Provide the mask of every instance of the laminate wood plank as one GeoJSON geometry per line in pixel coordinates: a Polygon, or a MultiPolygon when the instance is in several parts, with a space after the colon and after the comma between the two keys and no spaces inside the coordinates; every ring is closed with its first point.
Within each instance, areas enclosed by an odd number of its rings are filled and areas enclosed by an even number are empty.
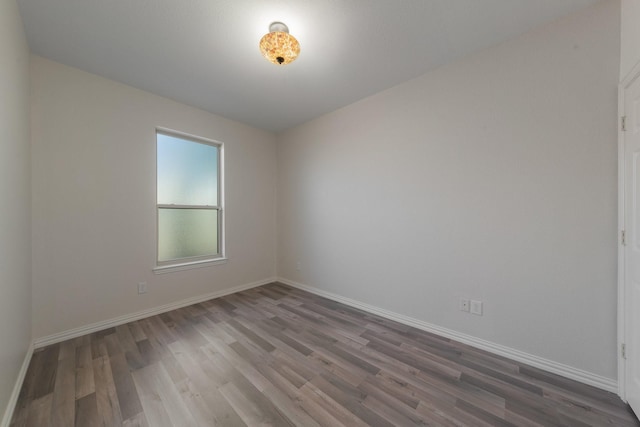
{"type": "Polygon", "coordinates": [[[466,401],[479,407],[481,407],[499,417],[503,417],[506,409],[506,400],[502,397],[482,388],[470,383],[461,381],[451,381],[453,382],[442,381],[438,378],[434,378],[419,371],[416,376],[424,381],[427,378],[433,378],[427,386],[421,387],[422,390],[432,395],[435,394],[440,396],[444,393],[452,397],[466,401]]]}
{"type": "Polygon", "coordinates": [[[176,384],[186,379],[188,376],[182,367],[178,362],[172,353],[165,353],[159,360],[164,366],[175,385],[176,384]]]}
{"type": "Polygon", "coordinates": [[[85,345],[89,345],[91,340],[92,334],[86,334],[88,335],[83,335],[72,339],[73,343],[74,346],[77,347],[85,345]]]}
{"type": "Polygon", "coordinates": [[[513,386],[521,389],[524,391],[538,395],[543,397],[543,389],[539,386],[518,378],[513,374],[505,373],[465,359],[463,360],[458,359],[458,363],[464,367],[462,372],[476,372],[481,373],[503,382],[508,383],[513,386]]]}
{"type": "Polygon", "coordinates": [[[166,417],[162,422],[170,421],[168,425],[181,426],[196,426],[197,424],[181,398],[179,393],[168,374],[161,363],[156,363],[132,372],[132,376],[140,397],[141,403],[149,421],[155,425],[157,416],[166,417]],[[155,417],[150,417],[152,412],[155,417]]]}
{"type": "Polygon", "coordinates": [[[99,421],[96,397],[95,393],[92,393],[76,400],[75,417],[75,426],[97,426],[99,421]]]}
{"type": "Polygon", "coordinates": [[[135,341],[135,342],[139,342],[145,340],[147,340],[147,336],[139,322],[133,322],[126,325],[129,327],[129,328],[131,335],[135,341]]]}
{"type": "Polygon", "coordinates": [[[212,346],[206,346],[194,355],[194,359],[202,369],[208,377],[212,379],[216,384],[221,385],[232,381],[239,373],[231,363],[226,360],[224,356],[220,353],[212,346]]]}
{"type": "Polygon", "coordinates": [[[275,360],[268,365],[289,383],[298,389],[304,385],[308,380],[296,372],[285,363],[280,360],[275,360]]]}
{"type": "Polygon", "coordinates": [[[543,381],[548,384],[555,385],[569,391],[577,392],[581,395],[588,397],[594,396],[599,400],[607,403],[619,405],[619,399],[612,393],[603,396],[600,390],[590,386],[578,383],[569,379],[545,372],[536,368],[525,366],[521,366],[519,371],[523,376],[543,381]]]}
{"type": "Polygon", "coordinates": [[[93,360],[90,345],[83,345],[79,347],[76,347],[76,351],[75,396],[76,401],[90,394],[95,393],[95,387],[93,367],[93,360]]]}
{"type": "Polygon", "coordinates": [[[193,385],[190,379],[187,378],[175,384],[175,386],[179,394],[181,399],[192,415],[193,418],[197,425],[203,426],[214,425],[216,424],[216,419],[209,406],[202,396],[193,385]]]}
{"type": "Polygon", "coordinates": [[[618,425],[623,426],[636,424],[630,424],[629,415],[631,410],[621,402],[613,402],[613,404],[606,404],[592,397],[574,393],[570,393],[560,388],[542,385],[543,389],[544,397],[558,402],[563,407],[576,408],[577,411],[600,417],[604,417],[609,420],[608,423],[612,425],[618,425]]]}
{"type": "MultiPolygon", "coordinates": [[[[256,388],[261,391],[267,388],[270,383],[260,372],[257,368],[260,365],[256,365],[251,362],[257,358],[249,349],[249,346],[245,346],[239,341],[230,345],[231,350],[222,352],[221,353],[225,359],[231,363],[241,375],[249,381],[256,388]]],[[[270,360],[270,358],[265,359],[270,360]]]]}
{"type": "Polygon", "coordinates": [[[115,387],[118,398],[118,402],[123,419],[128,419],[133,417],[143,411],[136,388],[130,373],[127,361],[122,353],[110,355],[109,359],[115,387]]]}
{"type": "Polygon", "coordinates": [[[531,393],[520,389],[510,383],[506,383],[478,372],[472,374],[464,372],[461,377],[461,384],[464,385],[468,384],[473,386],[477,389],[500,397],[506,401],[517,402],[521,402],[534,406],[540,410],[544,410],[554,405],[535,393],[531,393]]]}
{"type": "Polygon", "coordinates": [[[312,401],[338,421],[336,425],[353,426],[363,427],[368,425],[361,419],[347,409],[329,396],[313,384],[309,382],[300,389],[304,396],[312,401]]]}
{"type": "Polygon", "coordinates": [[[317,375],[322,372],[322,368],[316,364],[312,363],[308,357],[305,357],[294,351],[289,352],[284,349],[283,350],[277,349],[272,354],[275,360],[283,363],[297,375],[308,381],[317,375]]]}
{"type": "Polygon", "coordinates": [[[581,408],[569,406],[558,406],[558,412],[560,419],[564,420],[566,424],[581,425],[589,425],[589,423],[595,423],[599,425],[614,425],[619,427],[623,427],[629,425],[622,420],[611,417],[601,413],[595,412],[586,413],[583,407],[581,408]]]}
{"type": "Polygon", "coordinates": [[[265,296],[275,301],[277,301],[281,299],[286,296],[286,293],[280,292],[276,289],[264,289],[264,288],[259,290],[260,294],[265,296]]]}
{"type": "Polygon", "coordinates": [[[209,311],[218,311],[225,312],[230,315],[234,315],[233,313],[236,308],[236,306],[224,298],[214,300],[210,301],[206,308],[209,311]]]}
{"type": "MultiPolygon", "coordinates": [[[[300,403],[296,387],[272,368],[271,364],[261,363],[255,359],[256,355],[249,352],[241,347],[236,350],[240,356],[246,359],[253,362],[256,369],[268,382],[267,388],[261,389],[264,385],[260,382],[255,385],[258,390],[262,392],[273,405],[281,413],[292,422],[297,425],[317,425],[309,416],[307,410],[300,403]]],[[[247,380],[252,380],[252,376],[246,376],[247,380]]]]}
{"type": "Polygon", "coordinates": [[[146,338],[136,342],[137,349],[140,359],[142,366],[147,366],[154,363],[159,361],[161,358],[160,352],[156,352],[155,349],[149,340],[146,338]]]}
{"type": "MultiPolygon", "coordinates": [[[[357,348],[370,362],[381,368],[381,372],[375,377],[383,379],[389,377],[389,382],[391,383],[408,385],[414,388],[416,392],[421,391],[428,394],[436,393],[440,395],[444,394],[439,389],[440,383],[437,383],[435,378],[430,378],[427,383],[421,378],[422,374],[418,369],[392,357],[392,356],[372,350],[369,346],[361,346],[357,348]]],[[[450,396],[450,399],[455,400],[455,396],[450,396]]]]}
{"type": "MultiPolygon", "coordinates": [[[[124,355],[124,351],[122,346],[116,333],[112,333],[114,334],[105,335],[103,338],[105,346],[107,350],[107,356],[112,357],[120,354],[124,355]]],[[[96,357],[100,357],[99,353],[96,357]]]]}
{"type": "Polygon", "coordinates": [[[290,306],[286,304],[281,304],[277,306],[295,315],[302,320],[306,321],[315,326],[325,324],[323,316],[309,310],[304,309],[302,305],[296,306],[290,306]]]}
{"type": "Polygon", "coordinates": [[[148,421],[152,426],[165,427],[173,427],[171,420],[161,398],[157,393],[156,387],[151,375],[146,375],[147,370],[153,368],[153,364],[149,367],[140,369],[132,373],[133,381],[137,390],[141,406],[148,421]]]}
{"type": "Polygon", "coordinates": [[[66,340],[68,341],[61,342],[59,345],[58,361],[67,358],[74,358],[75,360],[76,352],[76,348],[73,342],[73,340],[66,340]]]}
{"type": "Polygon", "coordinates": [[[485,421],[472,416],[461,410],[449,409],[443,411],[438,407],[427,401],[420,403],[416,410],[420,414],[427,419],[431,420],[432,425],[448,425],[451,423],[458,427],[465,427],[469,426],[478,427],[493,427],[492,425],[485,421]]]}
{"type": "Polygon", "coordinates": [[[297,399],[292,399],[280,388],[275,384],[281,384],[283,383],[274,382],[274,384],[263,391],[264,394],[267,398],[277,410],[281,414],[295,426],[315,427],[319,427],[320,425],[297,399]]]}
{"type": "Polygon", "coordinates": [[[52,409],[51,417],[53,425],[73,425],[75,420],[76,378],[76,359],[74,350],[74,357],[67,353],[64,358],[58,360],[58,365],[53,394],[52,409]]]}
{"type": "Polygon", "coordinates": [[[48,347],[37,353],[38,355],[37,362],[41,367],[35,371],[36,376],[33,380],[33,398],[38,399],[52,393],[54,389],[58,360],[59,344],[55,344],[48,347]]]}
{"type": "Polygon", "coordinates": [[[333,322],[329,319],[323,318],[321,322],[309,324],[307,331],[309,332],[320,333],[326,338],[336,342],[346,343],[347,344],[354,341],[360,344],[367,344],[368,340],[357,335],[356,334],[346,330],[340,329],[340,324],[333,322]]]}
{"type": "Polygon", "coordinates": [[[261,367],[261,373],[269,380],[274,388],[280,392],[285,394],[290,399],[295,402],[297,402],[300,395],[300,389],[307,381],[303,379],[302,381],[292,381],[290,377],[283,374],[283,370],[281,366],[273,367],[274,363],[261,367]]]}
{"type": "Polygon", "coordinates": [[[505,420],[506,420],[520,427],[544,427],[544,425],[527,418],[521,416],[512,412],[507,409],[505,412],[505,420]]]}
{"type": "Polygon", "coordinates": [[[247,380],[242,377],[238,377],[237,379],[220,387],[220,391],[227,400],[244,421],[249,425],[261,425],[294,426],[293,422],[275,408],[272,403],[247,380]]]}
{"type": "Polygon", "coordinates": [[[201,316],[207,313],[208,310],[207,310],[203,304],[199,303],[190,306],[184,307],[182,308],[188,313],[188,317],[192,319],[197,322],[197,319],[201,316]]]}
{"type": "MultiPolygon", "coordinates": [[[[421,401],[416,398],[408,394],[399,395],[392,389],[381,387],[379,382],[373,381],[365,381],[357,387],[363,391],[371,403],[371,398],[375,398],[377,401],[384,402],[388,407],[401,414],[410,421],[401,425],[433,425],[434,419],[428,419],[421,414],[416,410],[421,401]]],[[[443,418],[437,418],[437,425],[451,426],[456,424],[443,418]]],[[[375,412],[379,412],[373,408],[369,407],[375,412]]],[[[385,417],[392,422],[389,418],[385,417]]],[[[384,416],[384,414],[379,415],[384,416]]]]}
{"type": "Polygon", "coordinates": [[[198,426],[215,426],[244,427],[246,425],[230,406],[221,394],[216,390],[218,396],[219,402],[224,404],[227,408],[221,411],[219,409],[221,405],[210,405],[210,395],[206,393],[202,394],[197,390],[191,380],[188,378],[177,384],[175,384],[185,404],[189,409],[193,416],[198,426]]]}
{"type": "MultiPolygon", "coordinates": [[[[239,317],[245,317],[252,320],[262,320],[265,318],[259,309],[259,304],[250,298],[248,298],[246,294],[232,294],[225,297],[225,299],[232,303],[236,307],[234,311],[239,317]]],[[[261,300],[265,303],[275,304],[275,301],[270,301],[266,296],[261,300]]]]}
{"type": "Polygon", "coordinates": [[[416,354],[393,345],[371,337],[371,341],[366,346],[378,352],[386,355],[413,367],[419,371],[424,372],[430,376],[436,377],[444,381],[454,381],[458,380],[460,373],[446,369],[442,369],[441,365],[434,364],[431,360],[422,357],[416,354]]]}
{"type": "Polygon", "coordinates": [[[380,370],[380,368],[374,365],[359,357],[352,352],[339,347],[338,343],[335,345],[327,346],[327,351],[331,353],[335,356],[345,361],[350,365],[362,370],[372,375],[376,375],[380,370]]]}
{"type": "Polygon", "coordinates": [[[384,419],[388,422],[395,426],[412,426],[429,425],[420,419],[407,417],[405,414],[384,403],[371,395],[367,395],[365,399],[361,402],[363,406],[384,419]]]}
{"type": "Polygon", "coordinates": [[[264,351],[269,352],[274,351],[275,347],[267,341],[262,338],[252,331],[233,319],[232,319],[227,323],[241,333],[254,343],[262,348],[264,351]]]}
{"type": "Polygon", "coordinates": [[[545,426],[554,427],[566,425],[561,419],[556,409],[552,407],[543,408],[528,405],[520,401],[515,401],[507,400],[506,405],[507,410],[522,417],[533,420],[536,422],[545,426]]]}
{"type": "MultiPolygon", "coordinates": [[[[461,347],[466,348],[470,348],[470,347],[443,336],[438,335],[434,333],[419,329],[405,326],[406,330],[402,331],[395,329],[397,333],[408,339],[417,343],[424,343],[424,344],[437,346],[437,342],[443,345],[452,345],[460,349],[461,347]]],[[[394,321],[389,321],[395,324],[403,326],[394,321]]]]}
{"type": "Polygon", "coordinates": [[[165,346],[169,344],[174,342],[179,339],[178,335],[162,321],[161,316],[154,316],[149,318],[148,319],[148,324],[150,328],[153,332],[155,337],[165,346]]]}
{"type": "Polygon", "coordinates": [[[329,412],[316,402],[305,395],[302,390],[301,393],[296,397],[296,401],[306,413],[308,413],[310,417],[322,427],[338,427],[345,426],[345,424],[341,423],[333,414],[329,412]]]}
{"type": "MultiPolygon", "coordinates": [[[[468,360],[480,365],[506,373],[514,375],[519,375],[519,366],[516,362],[484,352],[480,351],[469,346],[464,346],[459,360],[468,360]]],[[[460,347],[461,343],[457,343],[460,347]]]]}
{"type": "Polygon", "coordinates": [[[216,339],[222,340],[225,344],[230,344],[236,341],[236,338],[231,335],[221,328],[207,316],[204,316],[200,324],[193,327],[197,330],[200,331],[207,340],[216,339]]]}
{"type": "Polygon", "coordinates": [[[456,407],[461,409],[466,412],[470,415],[474,417],[484,421],[493,426],[500,427],[516,427],[516,425],[505,419],[502,413],[503,417],[499,417],[493,414],[467,402],[463,400],[458,400],[456,403],[456,407]]]}
{"type": "Polygon", "coordinates": [[[346,381],[355,386],[359,384],[367,377],[367,373],[358,369],[351,369],[339,363],[336,363],[335,359],[326,357],[324,353],[315,350],[311,355],[306,358],[316,366],[318,371],[325,371],[342,378],[346,381]]]}
{"type": "Polygon", "coordinates": [[[90,345],[91,347],[91,354],[93,359],[98,359],[108,355],[108,349],[105,341],[104,336],[96,336],[98,335],[92,337],[90,345]]]}
{"type": "MultiPolygon", "coordinates": [[[[462,353],[460,349],[450,343],[438,341],[434,341],[430,344],[418,341],[410,341],[413,344],[412,349],[427,349],[427,352],[433,356],[438,356],[443,359],[448,360],[455,360],[459,359],[462,353]]],[[[378,333],[369,330],[361,335],[369,340],[384,344],[388,344],[399,347],[407,347],[406,338],[402,338],[397,334],[391,331],[385,334],[378,333]]]]}
{"type": "MultiPolygon", "coordinates": [[[[102,426],[112,426],[122,424],[122,417],[116,389],[110,363],[108,356],[104,356],[93,360],[93,368],[95,383],[95,388],[96,402],[98,414],[98,424],[102,426]]],[[[71,425],[69,424],[60,424],[63,425],[71,425]]]]}
{"type": "MultiPolygon", "coordinates": [[[[273,316],[269,319],[279,324],[284,326],[285,328],[293,330],[297,332],[301,332],[304,328],[298,326],[301,318],[296,314],[288,310],[285,310],[283,304],[277,304],[279,305],[265,306],[264,309],[270,312],[273,316]]],[[[294,305],[289,305],[292,307],[297,307],[294,305]]]]}
{"type": "MultiPolygon", "coordinates": [[[[243,425],[245,424],[220,392],[219,389],[223,384],[217,382],[206,374],[202,367],[195,359],[186,346],[177,341],[169,345],[175,359],[186,374],[188,382],[184,384],[191,390],[197,394],[192,401],[189,402],[189,406],[195,410],[200,406],[199,400],[202,399],[210,410],[210,414],[215,420],[214,425],[243,425]]],[[[230,368],[227,373],[230,377],[240,375],[230,368]]],[[[208,416],[201,412],[199,416],[208,416]]]]}
{"type": "Polygon", "coordinates": [[[53,426],[52,421],[51,414],[53,397],[52,394],[47,394],[31,401],[26,420],[25,426],[30,427],[46,427],[53,426]]]}
{"type": "Polygon", "coordinates": [[[360,322],[354,321],[350,317],[336,311],[327,308],[317,304],[308,303],[304,303],[299,306],[306,310],[311,311],[323,316],[324,320],[331,323],[340,325],[336,328],[336,332],[341,331],[350,331],[354,337],[357,337],[365,331],[365,326],[360,322]]]}
{"type": "MultiPolygon", "coordinates": [[[[467,358],[463,359],[464,351],[456,346],[455,343],[439,344],[431,350],[425,344],[416,342],[402,342],[399,347],[417,355],[429,361],[441,369],[448,370],[452,372],[457,372],[457,376],[466,370],[475,371],[472,367],[476,367],[480,370],[487,372],[502,372],[485,366],[484,364],[478,364],[474,363],[472,358],[467,358]]],[[[515,373],[510,377],[515,379],[519,374],[515,373]]],[[[504,372],[500,375],[509,375],[509,372],[504,372]]]]}
{"type": "Polygon", "coordinates": [[[240,390],[232,383],[227,383],[219,389],[223,395],[245,423],[250,426],[257,425],[273,425],[272,421],[266,419],[265,415],[260,410],[257,405],[246,398],[240,390]]]}
{"type": "MultiPolygon", "coordinates": [[[[198,331],[197,325],[185,323],[186,324],[177,325],[176,329],[180,334],[180,341],[190,347],[191,349],[196,351],[200,348],[208,344],[209,342],[203,334],[198,331]]],[[[205,334],[209,334],[206,331],[205,334]]]]}
{"type": "Polygon", "coordinates": [[[146,366],[144,358],[140,354],[137,344],[132,335],[129,327],[125,324],[116,327],[116,333],[118,341],[125,355],[130,370],[136,370],[146,366]]]}
{"type": "Polygon", "coordinates": [[[366,395],[359,390],[352,388],[349,384],[330,374],[326,373],[313,379],[311,383],[335,401],[350,412],[363,421],[368,425],[372,425],[384,427],[393,427],[393,424],[389,422],[366,407],[362,403],[366,395]]]}
{"type": "Polygon", "coordinates": [[[272,338],[271,344],[278,348],[282,348],[282,345],[279,345],[280,343],[300,353],[301,355],[306,356],[310,355],[313,351],[308,347],[303,344],[299,341],[292,338],[280,332],[280,329],[272,326],[266,322],[262,322],[257,325],[264,333],[265,331],[267,336],[272,338]],[[273,344],[275,340],[276,344],[273,344]]]}
{"type": "MultiPolygon", "coordinates": [[[[259,390],[273,405],[282,414],[295,425],[312,426],[319,425],[310,416],[308,410],[308,405],[304,405],[299,398],[298,388],[281,375],[272,366],[275,361],[270,364],[260,363],[254,363],[257,371],[269,381],[269,385],[264,389],[259,390]]],[[[255,356],[245,349],[238,348],[239,354],[246,360],[256,362],[255,356]]],[[[303,379],[302,378],[301,386],[307,381],[303,379]]],[[[288,374],[295,374],[291,370],[288,374]]],[[[216,356],[223,357],[217,353],[216,356]]],[[[237,379],[232,380],[237,383],[237,379]]]]}
{"type": "Polygon", "coordinates": [[[29,414],[28,409],[28,405],[33,401],[29,401],[26,408],[22,406],[16,405],[12,418],[10,425],[10,427],[26,427],[27,419],[29,414]]]}
{"type": "Polygon", "coordinates": [[[302,332],[302,328],[297,324],[297,320],[294,318],[290,320],[287,316],[276,315],[270,319],[275,323],[279,325],[285,330],[289,330],[298,333],[302,332]]]}
{"type": "MultiPolygon", "coordinates": [[[[395,363],[390,362],[383,365],[383,369],[377,376],[376,384],[383,389],[395,391],[400,398],[409,395],[416,398],[420,401],[436,402],[439,407],[452,411],[458,398],[464,398],[481,406],[494,407],[495,413],[503,413],[505,406],[504,400],[487,394],[471,386],[456,383],[444,382],[437,378],[426,375],[412,367],[399,362],[395,363]]],[[[376,355],[381,359],[391,360],[388,356],[376,355]]],[[[415,405],[415,401],[407,400],[408,405],[415,405]]],[[[362,349],[370,351],[367,347],[362,349]]]]}
{"type": "Polygon", "coordinates": [[[384,375],[386,373],[381,373],[374,378],[370,377],[366,378],[362,383],[358,385],[358,388],[367,394],[379,398],[383,398],[384,401],[399,402],[404,406],[411,409],[416,409],[420,402],[420,396],[413,393],[406,382],[384,375]]]}
{"type": "Polygon", "coordinates": [[[122,427],[151,427],[148,422],[146,418],[144,413],[139,413],[127,419],[123,422],[122,427]]]}
{"type": "Polygon", "coordinates": [[[148,339],[137,342],[136,343],[141,356],[146,364],[150,364],[162,359],[171,353],[167,347],[153,331],[147,318],[142,320],[138,323],[148,339]]]}

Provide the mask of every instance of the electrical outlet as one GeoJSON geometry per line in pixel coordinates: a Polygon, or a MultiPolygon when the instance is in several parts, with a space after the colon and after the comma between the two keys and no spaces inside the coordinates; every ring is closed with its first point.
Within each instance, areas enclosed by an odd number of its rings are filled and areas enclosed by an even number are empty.
{"type": "Polygon", "coordinates": [[[296,265],[296,269],[297,271],[301,271],[301,262],[299,261],[297,261],[296,265]]]}
{"type": "Polygon", "coordinates": [[[470,300],[465,298],[460,298],[459,303],[459,307],[460,311],[469,312],[470,310],[470,300]]]}
{"type": "Polygon", "coordinates": [[[138,294],[143,294],[147,293],[147,282],[139,282],[138,285],[138,294]]]}
{"type": "Polygon", "coordinates": [[[471,314],[482,316],[483,310],[483,305],[482,301],[472,300],[470,302],[470,310],[471,314]]]}

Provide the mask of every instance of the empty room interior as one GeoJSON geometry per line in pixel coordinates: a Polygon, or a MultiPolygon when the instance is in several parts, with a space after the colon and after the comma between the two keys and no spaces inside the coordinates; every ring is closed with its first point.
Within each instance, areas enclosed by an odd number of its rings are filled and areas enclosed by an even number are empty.
{"type": "Polygon", "coordinates": [[[640,229],[636,229],[640,157],[640,2],[636,0],[397,0],[246,0],[140,1],[0,0],[0,426],[183,426],[234,425],[637,426],[640,407],[640,261],[640,229]]]}

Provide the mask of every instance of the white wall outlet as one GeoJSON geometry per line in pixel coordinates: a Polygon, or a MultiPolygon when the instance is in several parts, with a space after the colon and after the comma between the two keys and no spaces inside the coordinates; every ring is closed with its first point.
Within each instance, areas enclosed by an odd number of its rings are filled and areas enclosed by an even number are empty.
{"type": "Polygon", "coordinates": [[[147,282],[139,282],[138,285],[138,294],[143,294],[147,293],[147,282]]]}
{"type": "Polygon", "coordinates": [[[301,263],[302,262],[298,261],[296,263],[296,269],[297,271],[301,271],[302,268],[301,263]]]}
{"type": "Polygon", "coordinates": [[[472,300],[470,302],[470,310],[471,314],[482,316],[483,312],[483,305],[482,301],[472,300]]]}
{"type": "Polygon", "coordinates": [[[460,298],[459,303],[459,307],[460,311],[469,312],[470,310],[470,300],[465,298],[460,298]]]}

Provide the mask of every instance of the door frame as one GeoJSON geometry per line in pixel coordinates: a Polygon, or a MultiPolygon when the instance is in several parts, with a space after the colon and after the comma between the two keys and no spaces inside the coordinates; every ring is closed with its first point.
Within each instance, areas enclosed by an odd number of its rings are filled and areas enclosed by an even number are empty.
{"type": "Polygon", "coordinates": [[[618,136],[618,255],[618,317],[617,321],[618,327],[617,353],[618,369],[618,394],[622,400],[626,402],[626,360],[623,356],[622,349],[626,341],[626,320],[625,297],[626,288],[625,273],[625,247],[622,241],[622,232],[626,229],[625,218],[625,210],[626,206],[625,193],[625,135],[621,125],[621,119],[625,114],[625,91],[636,79],[640,79],[640,62],[638,62],[624,78],[620,82],[618,89],[618,116],[617,120],[618,136]]]}

